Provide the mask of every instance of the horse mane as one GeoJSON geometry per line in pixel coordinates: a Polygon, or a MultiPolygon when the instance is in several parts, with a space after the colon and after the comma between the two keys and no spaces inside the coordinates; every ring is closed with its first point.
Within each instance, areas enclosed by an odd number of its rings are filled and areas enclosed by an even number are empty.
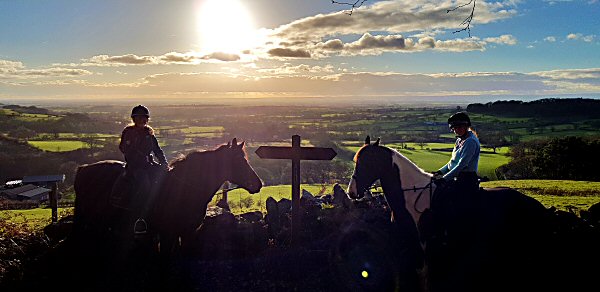
{"type": "MultiPolygon", "coordinates": [[[[210,150],[196,150],[175,159],[168,164],[173,168],[177,168],[178,166],[182,166],[186,164],[186,162],[191,160],[194,161],[200,160],[204,158],[213,153],[221,151],[230,147],[228,144],[224,144],[210,150]]],[[[247,153],[244,145],[243,150],[245,159],[247,159],[247,153]]]]}
{"type": "MultiPolygon", "coordinates": [[[[366,144],[359,148],[359,149],[356,153],[353,159],[354,162],[357,162],[364,149],[369,146],[374,146],[376,145],[366,144]]],[[[387,147],[381,146],[384,150],[390,151],[393,150],[387,147]]]]}
{"type": "Polygon", "coordinates": [[[386,148],[390,149],[393,154],[399,157],[404,161],[406,162],[406,165],[403,165],[409,167],[416,171],[426,175],[430,176],[430,174],[421,168],[412,161],[405,156],[401,153],[395,149],[386,147],[386,148]]]}
{"type": "Polygon", "coordinates": [[[430,174],[421,168],[412,161],[406,157],[398,151],[396,149],[385,146],[380,146],[382,145],[377,146],[375,145],[365,144],[357,151],[354,157],[354,162],[357,162],[358,159],[362,153],[361,152],[368,146],[372,146],[379,147],[384,150],[385,150],[391,154],[396,156],[400,158],[407,163],[405,166],[407,166],[420,173],[423,174],[430,176],[430,174]]]}

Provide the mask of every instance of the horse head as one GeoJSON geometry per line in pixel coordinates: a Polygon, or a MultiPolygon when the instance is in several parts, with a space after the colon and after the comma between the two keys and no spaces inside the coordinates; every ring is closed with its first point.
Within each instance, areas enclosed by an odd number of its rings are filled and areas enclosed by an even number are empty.
{"type": "Polygon", "coordinates": [[[370,136],[367,136],[365,140],[365,144],[358,150],[354,158],[355,164],[355,168],[347,192],[350,198],[354,199],[358,199],[362,198],[375,182],[383,176],[389,169],[383,166],[392,167],[392,157],[389,149],[379,145],[380,139],[373,143],[370,142],[370,136]]]}
{"type": "Polygon", "coordinates": [[[245,142],[237,143],[237,139],[235,137],[231,142],[226,145],[224,150],[226,153],[225,157],[228,173],[225,179],[230,182],[237,185],[246,190],[251,194],[258,193],[262,187],[262,182],[254,170],[248,162],[246,152],[244,146],[245,142]]]}

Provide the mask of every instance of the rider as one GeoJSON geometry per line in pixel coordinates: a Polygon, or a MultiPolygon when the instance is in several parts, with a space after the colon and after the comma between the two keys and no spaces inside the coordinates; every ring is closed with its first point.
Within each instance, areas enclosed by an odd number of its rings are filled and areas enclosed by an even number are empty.
{"type": "MultiPolygon", "coordinates": [[[[153,128],[148,125],[150,114],[148,108],[142,105],[136,105],[131,112],[131,118],[133,123],[125,127],[122,133],[119,148],[124,155],[126,163],[124,175],[120,177],[114,187],[111,198],[115,205],[128,209],[132,209],[139,217],[143,222],[143,217],[147,207],[148,197],[152,195],[151,191],[157,191],[153,187],[160,174],[168,171],[169,167],[164,153],[155,137],[153,128]],[[125,199],[121,196],[129,196],[125,199]],[[129,203],[122,203],[126,201],[129,203]]],[[[135,227],[136,231],[139,229],[145,231],[145,220],[143,225],[140,229],[136,221],[135,227]]]]}
{"type": "Polygon", "coordinates": [[[146,171],[154,166],[159,165],[164,169],[168,169],[168,164],[163,151],[159,145],[154,133],[153,128],[148,125],[150,116],[148,108],[142,105],[138,105],[132,109],[131,116],[133,123],[125,127],[122,133],[119,148],[124,155],[127,163],[126,167],[128,171],[135,175],[138,171],[146,171]]]}
{"type": "Polygon", "coordinates": [[[441,240],[457,243],[468,239],[468,235],[472,229],[474,216],[477,212],[479,183],[477,173],[480,150],[480,144],[476,134],[471,128],[471,121],[466,113],[459,112],[452,115],[448,120],[449,127],[456,135],[456,140],[450,161],[434,173],[434,181],[437,186],[432,202],[432,209],[436,215],[436,232],[441,240]]]}
{"type": "Polygon", "coordinates": [[[469,116],[463,112],[459,112],[452,115],[448,120],[448,124],[450,128],[456,135],[456,140],[450,161],[437,171],[433,173],[436,179],[437,184],[444,184],[450,182],[454,182],[455,187],[461,190],[472,192],[476,191],[479,187],[477,172],[480,152],[480,143],[476,134],[471,128],[471,122],[469,116]]]}

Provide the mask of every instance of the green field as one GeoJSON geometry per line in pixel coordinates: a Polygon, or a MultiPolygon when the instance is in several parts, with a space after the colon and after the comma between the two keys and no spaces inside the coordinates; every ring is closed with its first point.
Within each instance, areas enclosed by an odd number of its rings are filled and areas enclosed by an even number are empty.
{"type": "Polygon", "coordinates": [[[587,210],[593,204],[600,202],[600,182],[577,181],[561,180],[506,180],[504,181],[496,181],[484,182],[480,185],[484,187],[509,187],[517,189],[525,194],[534,198],[539,201],[547,207],[553,206],[562,210],[568,210],[571,208],[587,210]]]}
{"type": "Polygon", "coordinates": [[[209,133],[222,132],[226,130],[221,126],[190,126],[190,127],[179,129],[184,133],[188,134],[203,133],[209,133]]]}
{"type": "MultiPolygon", "coordinates": [[[[0,211],[0,221],[9,221],[16,224],[26,224],[28,229],[40,229],[47,225],[51,223],[51,209],[47,208],[35,208],[37,209],[17,210],[8,210],[0,211]]],[[[59,217],[61,217],[71,213],[73,208],[59,208],[58,211],[59,217]]]]}
{"type": "Polygon", "coordinates": [[[37,148],[41,150],[53,152],[62,152],[71,151],[83,148],[90,148],[87,144],[81,141],[69,140],[50,140],[48,141],[27,141],[30,145],[37,148]]]}
{"type": "MultiPolygon", "coordinates": [[[[514,188],[539,201],[548,208],[553,206],[561,210],[572,210],[576,212],[587,209],[592,205],[600,202],[600,182],[553,180],[507,180],[485,182],[480,185],[484,187],[495,187],[502,186],[514,188]]],[[[238,214],[253,211],[260,211],[265,213],[265,202],[268,197],[272,197],[277,200],[284,198],[291,199],[291,186],[287,185],[265,186],[258,194],[252,194],[240,189],[229,192],[228,201],[233,213],[238,214]],[[240,200],[244,200],[249,197],[253,199],[253,204],[249,207],[240,207],[240,200]]],[[[0,220],[4,220],[19,224],[27,224],[28,228],[40,229],[51,222],[51,209],[39,208],[29,210],[14,210],[0,211],[0,220]]],[[[333,185],[301,185],[301,189],[305,189],[316,196],[323,194],[332,194],[333,185]]],[[[72,213],[72,208],[59,208],[59,217],[72,213]]],[[[218,194],[208,206],[214,206],[220,197],[218,194]]]]}
{"type": "MultiPolygon", "coordinates": [[[[246,191],[241,189],[231,191],[228,195],[228,202],[233,213],[240,213],[254,211],[259,211],[266,212],[265,207],[265,202],[268,197],[272,197],[277,200],[284,198],[291,199],[291,185],[279,185],[275,186],[269,186],[263,187],[259,193],[255,194],[250,194],[246,191]],[[241,200],[250,196],[254,202],[252,206],[248,208],[241,208],[240,201],[241,200]]],[[[316,196],[324,189],[323,194],[332,194],[333,185],[301,185],[301,190],[304,189],[316,196]]],[[[220,198],[220,196],[216,196],[209,205],[210,206],[215,205],[220,198]]],[[[343,186],[344,189],[347,186],[343,186]]]]}
{"type": "MultiPolygon", "coordinates": [[[[449,150],[453,148],[453,143],[428,143],[421,151],[421,147],[414,143],[406,143],[408,147],[414,148],[414,150],[398,149],[405,156],[423,169],[430,172],[437,170],[449,161],[451,157],[451,151],[439,151],[445,149],[449,150]]],[[[511,158],[505,155],[508,151],[508,147],[504,147],[497,149],[497,153],[493,153],[491,149],[487,148],[482,148],[482,153],[480,154],[479,169],[479,175],[483,177],[486,176],[491,180],[497,180],[495,169],[502,165],[507,164],[511,158]]],[[[361,147],[357,146],[346,146],[344,147],[350,151],[355,152],[361,147]]],[[[389,146],[393,148],[399,147],[399,144],[390,144],[389,146]]]]}

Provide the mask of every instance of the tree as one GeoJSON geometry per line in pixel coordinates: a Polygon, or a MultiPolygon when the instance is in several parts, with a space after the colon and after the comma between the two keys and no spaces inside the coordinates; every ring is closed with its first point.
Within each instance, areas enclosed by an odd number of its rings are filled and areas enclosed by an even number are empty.
{"type": "Polygon", "coordinates": [[[16,129],[9,132],[9,136],[19,139],[23,139],[25,140],[36,136],[37,133],[34,131],[28,128],[21,126],[16,129]]]}
{"type": "Polygon", "coordinates": [[[596,155],[600,149],[600,139],[588,139],[570,136],[571,137],[557,138],[546,140],[541,140],[523,143],[511,147],[510,157],[512,157],[512,161],[496,170],[499,178],[510,179],[559,179],[600,181],[600,172],[597,171],[597,166],[600,162],[600,156],[596,155]]]}
{"type": "Polygon", "coordinates": [[[481,143],[487,147],[492,148],[493,148],[493,152],[496,153],[496,149],[502,147],[507,146],[508,142],[505,137],[506,136],[504,132],[500,131],[491,131],[489,132],[481,131],[477,134],[479,134],[479,139],[481,143]]]}

